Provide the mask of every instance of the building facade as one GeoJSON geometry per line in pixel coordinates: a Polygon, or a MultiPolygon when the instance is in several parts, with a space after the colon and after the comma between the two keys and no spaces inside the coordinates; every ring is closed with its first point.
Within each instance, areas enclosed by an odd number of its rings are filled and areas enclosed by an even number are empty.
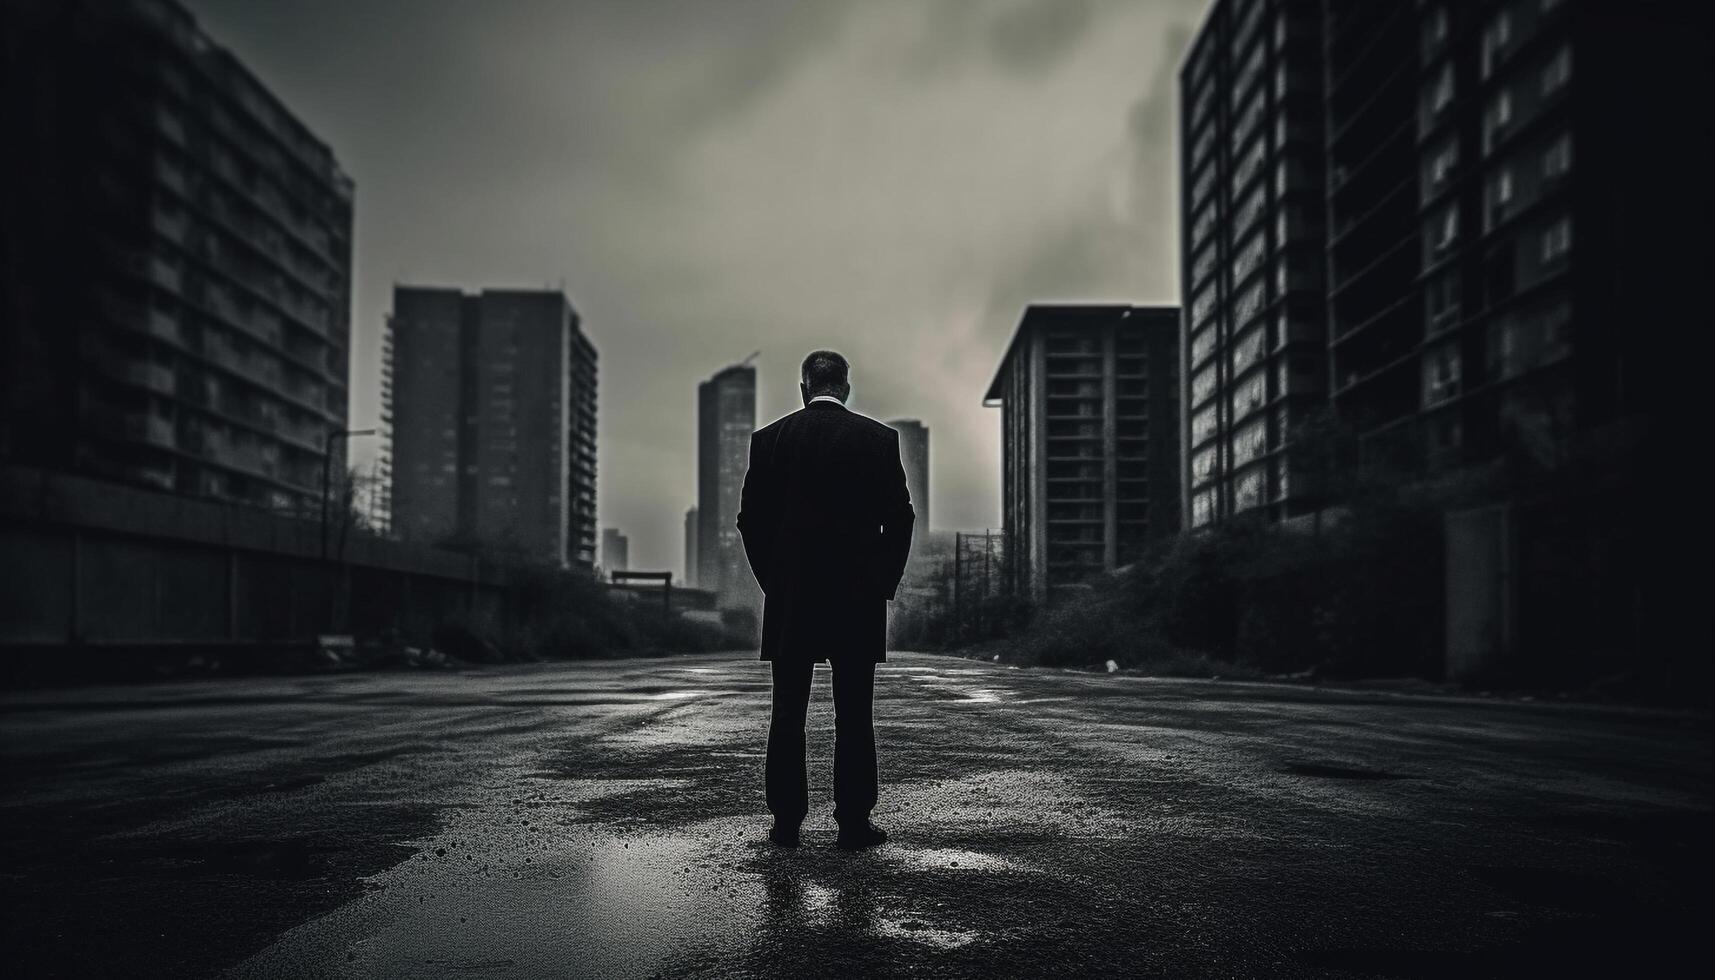
{"type": "Polygon", "coordinates": [[[169,0],[16,0],[0,7],[7,52],[0,92],[8,134],[0,192],[4,196],[0,295],[5,347],[0,459],[171,491],[303,514],[316,514],[328,436],[347,427],[353,186],[328,149],[237,59],[202,32],[187,10],[169,0]]]}
{"type": "Polygon", "coordinates": [[[699,565],[698,552],[699,532],[698,509],[693,506],[687,510],[684,520],[684,576],[686,586],[699,587],[698,571],[699,565]]]}
{"type": "Polygon", "coordinates": [[[722,608],[753,608],[760,603],[760,592],[747,563],[736,523],[748,460],[750,435],[756,430],[756,369],[747,363],[727,367],[698,386],[698,496],[697,587],[716,593],[722,608]]]}
{"type": "Polygon", "coordinates": [[[908,489],[916,515],[916,533],[925,541],[931,529],[929,500],[930,488],[929,482],[930,462],[929,429],[919,419],[894,420],[886,424],[899,432],[901,459],[906,475],[908,489]]]}
{"type": "Polygon", "coordinates": [[[521,556],[554,564],[592,568],[595,561],[596,350],[581,330],[580,317],[562,292],[548,290],[488,290],[468,295],[457,289],[397,286],[390,324],[393,360],[392,512],[394,532],[402,538],[521,556]]]}
{"type": "Polygon", "coordinates": [[[1261,508],[1285,517],[1304,508],[1303,486],[1292,481],[1288,445],[1307,415],[1326,402],[1322,269],[1324,247],[1321,0],[1219,0],[1195,40],[1181,73],[1182,295],[1187,297],[1182,345],[1185,384],[1182,484],[1186,524],[1194,528],[1233,513],[1261,508]]]}
{"type": "Polygon", "coordinates": [[[601,566],[607,573],[629,570],[629,538],[617,528],[604,528],[602,532],[601,557],[601,566]]]}
{"type": "Polygon", "coordinates": [[[1139,559],[1150,542],[1179,529],[1179,307],[1033,305],[1026,309],[984,401],[1002,408],[1002,494],[1008,588],[1034,601],[1052,603],[1058,593],[1139,559]]]}
{"type": "Polygon", "coordinates": [[[1192,46],[1181,73],[1186,386],[1185,477],[1188,523],[1195,528],[1241,512],[1287,517],[1324,503],[1324,490],[1294,451],[1293,433],[1312,414],[1324,414],[1356,438],[1358,461],[1409,476],[1512,458],[1551,468],[1614,425],[1648,416],[1670,425],[1683,371],[1661,352],[1686,346],[1664,332],[1703,304],[1691,291],[1709,270],[1708,245],[1685,232],[1710,218],[1710,189],[1673,94],[1707,89],[1710,9],[1702,4],[1629,4],[1607,0],[1433,0],[1380,4],[1356,0],[1219,0],[1192,46]],[[1253,157],[1274,176],[1260,182],[1249,166],[1253,157]]]}

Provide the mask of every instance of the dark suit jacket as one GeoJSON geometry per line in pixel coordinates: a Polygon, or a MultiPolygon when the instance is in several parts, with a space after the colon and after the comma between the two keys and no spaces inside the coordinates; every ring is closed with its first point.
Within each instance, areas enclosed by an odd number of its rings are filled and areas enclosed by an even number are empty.
{"type": "Polygon", "coordinates": [[[823,400],[754,432],[737,522],[751,568],[765,595],[761,659],[855,659],[886,661],[886,601],[893,598],[906,566],[914,520],[895,429],[823,400]]]}

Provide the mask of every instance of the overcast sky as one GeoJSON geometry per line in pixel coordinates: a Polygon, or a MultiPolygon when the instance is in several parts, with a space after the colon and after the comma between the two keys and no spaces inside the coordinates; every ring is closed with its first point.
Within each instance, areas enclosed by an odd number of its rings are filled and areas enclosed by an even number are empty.
{"type": "Polygon", "coordinates": [[[352,426],[375,421],[379,338],[393,283],[566,288],[600,354],[599,519],[630,534],[633,567],[682,569],[682,518],[695,496],[694,414],[696,382],[759,349],[759,425],[797,408],[796,366],[809,349],[832,346],[853,362],[853,408],[883,420],[915,416],[931,427],[933,521],[942,530],[999,526],[999,413],[980,402],[1025,302],[1063,300],[1178,303],[1175,121],[1178,62],[1209,0],[250,0],[188,0],[207,32],[239,56],[327,143],[357,184],[352,426]]]}

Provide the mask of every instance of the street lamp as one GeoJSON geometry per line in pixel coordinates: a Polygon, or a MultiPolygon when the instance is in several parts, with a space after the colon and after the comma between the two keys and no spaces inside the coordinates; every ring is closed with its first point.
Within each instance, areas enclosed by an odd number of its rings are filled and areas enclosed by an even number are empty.
{"type": "Polygon", "coordinates": [[[320,549],[321,559],[325,562],[328,556],[329,505],[331,458],[333,444],[336,439],[345,439],[351,436],[372,435],[377,434],[375,428],[360,430],[343,430],[331,431],[327,434],[324,445],[321,503],[320,538],[320,549]]]}

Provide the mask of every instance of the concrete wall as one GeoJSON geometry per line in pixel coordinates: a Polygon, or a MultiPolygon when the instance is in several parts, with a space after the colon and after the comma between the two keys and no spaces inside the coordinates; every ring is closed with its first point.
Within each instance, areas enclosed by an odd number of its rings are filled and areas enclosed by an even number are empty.
{"type": "Polygon", "coordinates": [[[291,645],[309,643],[322,633],[372,635],[390,627],[421,643],[440,622],[484,622],[493,636],[509,636],[514,625],[510,597],[518,571],[431,548],[353,535],[341,545],[337,527],[330,536],[331,561],[320,559],[320,525],[248,508],[224,505],[32,469],[3,467],[0,476],[0,647],[291,645]]]}

